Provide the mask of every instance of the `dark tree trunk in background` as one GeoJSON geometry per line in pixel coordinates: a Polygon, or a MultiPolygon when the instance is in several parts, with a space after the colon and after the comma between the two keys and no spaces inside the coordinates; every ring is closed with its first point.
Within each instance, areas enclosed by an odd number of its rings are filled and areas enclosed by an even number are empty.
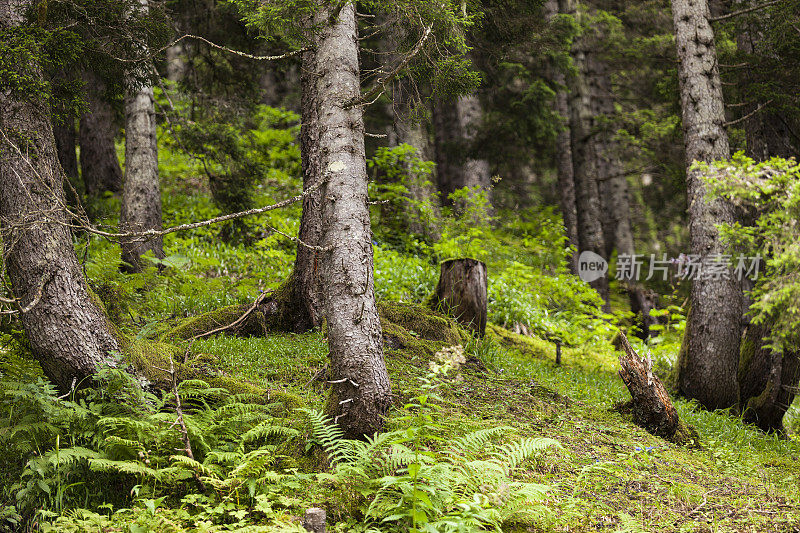
{"type": "MultiPolygon", "coordinates": [[[[747,117],[744,122],[747,155],[757,161],[764,161],[774,157],[787,158],[800,155],[800,139],[792,135],[792,125],[789,118],[771,110],[756,111],[761,102],[755,101],[760,95],[748,93],[748,87],[756,81],[750,69],[743,69],[740,84],[743,99],[751,103],[743,107],[742,115],[747,117]]],[[[738,22],[737,45],[739,51],[747,55],[752,66],[756,67],[765,59],[774,55],[766,46],[764,32],[769,28],[769,17],[763,12],[755,16],[741,17],[738,22]]],[[[754,0],[749,4],[756,5],[754,0]]]]}
{"type": "Polygon", "coordinates": [[[75,115],[70,112],[61,110],[53,114],[52,125],[58,157],[61,167],[66,177],[74,184],[79,179],[78,163],[76,151],[77,140],[75,115]]]}
{"type": "Polygon", "coordinates": [[[166,58],[165,64],[166,70],[166,79],[171,82],[176,83],[180,82],[184,77],[186,73],[186,63],[188,56],[186,52],[187,46],[185,42],[180,42],[168,47],[165,52],[166,58]]]}
{"type": "MultiPolygon", "coordinates": [[[[556,87],[555,109],[562,120],[561,127],[556,139],[556,162],[557,180],[559,192],[559,204],[568,244],[579,251],[578,225],[573,165],[572,161],[571,138],[569,126],[569,109],[566,80],[564,74],[555,66],[550,66],[551,80],[556,87]]],[[[559,12],[558,0],[547,0],[544,7],[546,17],[549,21],[559,12]]],[[[578,253],[568,256],[568,264],[571,272],[577,275],[577,261],[578,253]]]]}
{"type": "MultiPolygon", "coordinates": [[[[796,350],[784,354],[776,353],[766,347],[771,330],[771,323],[751,324],[747,326],[741,345],[738,377],[739,383],[739,409],[745,421],[753,424],[765,431],[783,432],[783,416],[794,399],[800,377],[800,352],[796,350]]],[[[771,111],[755,112],[759,103],[755,102],[742,110],[743,116],[749,116],[744,122],[747,155],[757,161],[765,161],[773,157],[787,157],[797,156],[799,151],[787,123],[788,118],[771,111]]],[[[769,25],[769,20],[764,13],[753,17],[742,17],[738,22],[737,47],[755,64],[771,55],[764,45],[764,31],[769,25]]],[[[742,73],[740,84],[744,99],[749,100],[757,96],[747,93],[747,87],[754,82],[752,72],[748,69],[742,73]]],[[[744,304],[746,310],[750,304],[750,299],[745,295],[744,304]]]]}
{"type": "Polygon", "coordinates": [[[794,400],[800,375],[800,351],[796,350],[781,354],[766,347],[765,338],[770,334],[770,325],[758,324],[751,324],[746,329],[742,342],[738,376],[739,380],[740,409],[746,422],[753,424],[765,431],[784,432],[783,417],[794,400]]]}
{"type": "MultiPolygon", "coordinates": [[[[724,106],[713,32],[709,20],[707,0],[672,0],[679,66],[679,76],[687,169],[687,185],[692,253],[704,259],[712,254],[726,254],[715,224],[734,222],[734,211],[731,205],[720,199],[709,202],[700,172],[690,168],[694,161],[713,161],[729,157],[728,137],[724,127],[724,106]]],[[[684,347],[681,351],[678,373],[678,388],[684,396],[695,399],[708,409],[726,408],[738,404],[737,372],[743,310],[740,285],[731,275],[731,279],[699,279],[693,281],[684,347]]]]}
{"type": "MultiPolygon", "coordinates": [[[[579,37],[573,44],[571,53],[576,73],[568,82],[570,92],[568,100],[572,161],[576,198],[579,253],[589,251],[606,258],[605,244],[601,220],[601,208],[597,175],[597,159],[593,136],[592,93],[585,77],[588,69],[587,58],[587,40],[579,37]]],[[[607,303],[609,298],[608,277],[604,276],[591,283],[607,303]]],[[[559,0],[559,9],[561,13],[578,16],[575,0],[559,0]]]]}
{"type": "Polygon", "coordinates": [[[453,204],[447,197],[453,192],[464,187],[480,187],[491,194],[491,170],[488,162],[475,156],[475,138],[481,123],[483,110],[479,98],[475,93],[455,100],[437,100],[433,109],[437,171],[437,182],[443,204],[448,205],[453,204]]]}
{"type": "Polygon", "coordinates": [[[80,119],[79,136],[81,173],[86,193],[92,196],[107,191],[118,193],[122,191],[122,172],[115,148],[114,139],[117,129],[114,124],[114,115],[111,106],[105,99],[105,84],[96,74],[89,72],[84,72],[83,77],[86,89],[86,96],[89,109],[80,119]]]}
{"type": "Polygon", "coordinates": [[[301,273],[313,276],[320,271],[324,313],[327,322],[331,364],[330,373],[332,385],[327,411],[350,437],[372,434],[383,427],[385,414],[391,402],[390,384],[383,358],[382,331],[374,296],[372,243],[369,212],[362,107],[346,105],[360,95],[359,64],[355,4],[345,3],[334,17],[335,6],[324,4],[315,16],[311,26],[320,28],[311,35],[312,51],[306,52],[303,61],[304,81],[303,110],[303,158],[307,184],[327,180],[322,192],[304,205],[304,224],[314,223],[313,232],[320,236],[318,242],[326,250],[313,255],[315,270],[301,273]]]}
{"type": "MultiPolygon", "coordinates": [[[[125,159],[126,163],[120,220],[120,227],[125,231],[162,230],[162,210],[158,169],[158,156],[157,137],[153,87],[148,85],[129,89],[125,99],[125,159]]],[[[128,271],[139,272],[143,267],[141,256],[150,250],[156,258],[163,258],[163,237],[121,239],[122,259],[128,271]]],[[[147,11],[147,0],[140,0],[142,10],[147,11]]]]}
{"type": "Polygon", "coordinates": [[[487,298],[488,290],[487,271],[485,263],[474,259],[466,258],[446,261],[441,264],[439,281],[431,303],[432,308],[454,317],[461,324],[482,338],[485,334],[487,319],[487,298]]]}
{"type": "MultiPolygon", "coordinates": [[[[0,90],[0,127],[5,135],[0,142],[0,228],[2,232],[3,258],[14,293],[23,308],[19,316],[34,354],[39,361],[45,374],[63,391],[89,377],[103,364],[115,365],[111,352],[118,352],[120,348],[103,313],[92,301],[75,254],[69,229],[56,221],[66,222],[65,213],[54,213],[54,207],[64,206],[62,177],[50,120],[50,111],[41,100],[23,100],[0,90]]],[[[25,0],[0,0],[0,30],[21,25],[23,15],[30,2],[25,0]]],[[[41,77],[39,66],[32,64],[25,70],[41,77]]]]}

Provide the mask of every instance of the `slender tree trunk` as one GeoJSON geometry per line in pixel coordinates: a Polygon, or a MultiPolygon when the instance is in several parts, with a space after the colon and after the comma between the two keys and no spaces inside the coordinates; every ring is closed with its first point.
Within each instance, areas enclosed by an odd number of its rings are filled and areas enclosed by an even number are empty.
{"type": "MultiPolygon", "coordinates": [[[[25,99],[4,91],[0,91],[0,190],[0,228],[3,246],[3,259],[13,290],[21,306],[20,319],[28,337],[33,352],[39,361],[45,374],[63,391],[91,376],[102,364],[115,365],[114,353],[119,351],[120,347],[103,312],[93,303],[76,257],[63,208],[65,202],[60,168],[50,121],[50,111],[41,99],[25,99]]],[[[30,0],[0,0],[0,31],[21,25],[30,0]]],[[[42,76],[39,65],[31,64],[24,68],[26,75],[42,76]]]]}
{"type": "MultiPolygon", "coordinates": [[[[127,231],[162,230],[162,211],[158,167],[158,154],[153,87],[149,85],[128,90],[125,99],[125,119],[126,123],[125,150],[125,172],[120,221],[120,227],[127,231]]],[[[127,265],[125,269],[131,272],[141,271],[143,267],[141,256],[151,250],[155,257],[164,258],[162,236],[145,239],[141,238],[121,239],[123,262],[127,265]]],[[[147,0],[140,0],[143,9],[147,11],[147,0]]]]}
{"type": "Polygon", "coordinates": [[[116,152],[114,141],[116,129],[113,118],[113,111],[109,103],[104,99],[105,84],[96,74],[87,71],[83,73],[89,110],[80,119],[79,136],[81,173],[86,193],[92,196],[107,191],[118,193],[122,191],[122,172],[116,152]]]}
{"type": "MultiPolygon", "coordinates": [[[[304,73],[303,124],[307,126],[304,136],[304,171],[315,173],[305,181],[316,183],[324,177],[327,181],[323,193],[314,197],[312,203],[304,204],[304,211],[322,209],[320,243],[325,250],[317,256],[324,296],[324,313],[327,320],[331,363],[332,388],[328,403],[328,411],[349,436],[361,436],[383,428],[383,417],[391,402],[389,379],[383,359],[382,332],[374,297],[372,243],[368,205],[363,116],[361,107],[346,104],[360,94],[357,30],[354,3],[345,3],[334,17],[335,6],[321,5],[312,26],[320,28],[312,34],[313,51],[305,53],[303,68],[304,73]]],[[[304,213],[304,222],[320,223],[315,215],[304,213]]]]}
{"type": "MultiPolygon", "coordinates": [[[[562,120],[561,128],[556,139],[556,162],[557,180],[559,191],[559,204],[568,244],[579,251],[578,226],[573,166],[569,124],[569,109],[566,80],[563,72],[551,65],[550,69],[552,82],[556,87],[555,109],[562,120]]],[[[559,11],[559,0],[547,0],[544,7],[546,19],[551,20],[559,11]]],[[[568,259],[568,265],[572,274],[577,274],[577,262],[578,254],[572,254],[568,259]]]]}
{"type": "MultiPolygon", "coordinates": [[[[597,177],[597,158],[593,136],[592,94],[585,77],[587,72],[587,39],[577,38],[571,51],[574,67],[578,73],[569,80],[570,95],[568,101],[571,150],[576,198],[579,252],[589,251],[606,258],[605,244],[601,220],[601,207],[597,177]]],[[[608,278],[604,276],[591,283],[607,303],[609,297],[608,278]]],[[[563,13],[579,17],[575,0],[559,0],[559,9],[563,13]]]]}
{"type": "Polygon", "coordinates": [[[437,170],[437,181],[443,204],[451,204],[448,195],[461,188],[479,186],[490,194],[491,190],[491,170],[488,162],[475,156],[475,139],[482,120],[482,106],[476,93],[454,100],[438,100],[433,108],[437,170]]]}
{"type": "MultiPolygon", "coordinates": [[[[724,106],[713,32],[709,22],[708,4],[706,0],[672,0],[673,15],[679,64],[679,76],[687,167],[687,185],[692,253],[702,258],[726,253],[715,225],[734,222],[734,210],[730,204],[720,199],[710,201],[700,172],[690,167],[695,160],[708,162],[729,157],[728,137],[724,127],[724,106]]],[[[684,344],[679,362],[678,387],[684,396],[698,400],[707,409],[727,408],[738,403],[737,372],[743,310],[740,285],[731,275],[731,279],[697,279],[692,282],[691,305],[684,344]]]]}
{"type": "Polygon", "coordinates": [[[180,82],[186,74],[186,60],[187,56],[186,49],[187,47],[185,41],[169,46],[166,50],[166,79],[171,82],[176,83],[180,82]]]}

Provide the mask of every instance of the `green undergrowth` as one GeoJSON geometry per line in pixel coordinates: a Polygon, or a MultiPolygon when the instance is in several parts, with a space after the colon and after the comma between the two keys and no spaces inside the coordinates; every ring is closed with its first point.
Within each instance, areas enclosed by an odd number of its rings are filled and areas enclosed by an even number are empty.
{"type": "MultiPolygon", "coordinates": [[[[701,448],[680,447],[653,436],[615,413],[613,405],[629,396],[615,372],[616,356],[608,341],[562,349],[562,366],[554,365],[555,345],[537,337],[525,337],[491,324],[485,339],[472,339],[449,320],[417,306],[383,302],[380,307],[386,334],[386,360],[397,399],[388,420],[388,430],[406,433],[408,404],[425,391],[425,380],[446,346],[462,346],[463,362],[438,383],[428,436],[416,445],[429,457],[448,457],[447,444],[477,431],[494,431],[493,447],[527,438],[551,439],[561,446],[540,452],[508,471],[509,483],[531,483],[541,488],[533,515],[504,522],[503,531],[789,531],[800,524],[800,443],[765,435],[723,412],[709,414],[682,400],[675,401],[681,417],[699,431],[701,448]],[[482,364],[466,363],[472,357],[482,364]]],[[[377,489],[362,479],[367,496],[338,486],[341,475],[355,483],[352,472],[331,469],[316,447],[320,442],[296,407],[319,409],[324,403],[327,344],[321,332],[302,334],[272,334],[266,337],[215,336],[194,341],[188,353],[189,361],[205,361],[218,375],[251,383],[267,393],[259,396],[260,405],[281,405],[280,423],[274,413],[239,421],[242,435],[261,424],[285,427],[292,436],[281,446],[278,441],[253,441],[254,449],[225,445],[232,451],[196,452],[199,465],[176,457],[182,454],[172,451],[149,466],[157,475],[146,470],[114,473],[125,457],[122,450],[139,448],[156,458],[160,446],[181,447],[173,426],[159,444],[142,435],[120,434],[105,430],[92,437],[75,436],[71,423],[38,433],[35,447],[50,466],[12,462],[26,474],[22,502],[18,488],[5,493],[7,519],[25,520],[25,498],[42,497],[38,518],[46,530],[79,531],[96,527],[138,531],[153,528],[165,531],[208,530],[295,531],[302,509],[316,504],[328,509],[332,531],[366,531],[366,522],[393,532],[366,515],[377,489]],[[252,493],[230,462],[259,450],[267,460],[252,471],[252,493]],[[86,496],[94,485],[80,476],[84,467],[117,487],[105,503],[86,496]],[[97,441],[97,445],[67,446],[66,439],[97,441]],[[199,487],[192,472],[215,479],[199,487]],[[52,463],[59,445],[64,456],[52,463]],[[36,480],[49,487],[52,497],[36,480]]],[[[211,417],[222,416],[220,398],[240,398],[242,413],[257,411],[252,395],[232,396],[209,381],[186,380],[187,404],[200,397],[211,417]]],[[[176,417],[166,394],[159,410],[139,415],[139,422],[123,426],[146,428],[150,416],[168,422],[176,417]]],[[[8,444],[22,431],[12,412],[6,411],[7,420],[1,435],[8,444]]],[[[28,397],[7,387],[3,405],[7,407],[28,397]]],[[[103,404],[94,398],[69,400],[86,409],[103,404]]],[[[28,385],[30,394],[48,396],[47,390],[28,385]]],[[[67,409],[50,399],[54,411],[67,409]]],[[[442,482],[431,472],[427,483],[442,482]]],[[[5,467],[5,479],[12,477],[13,468],[5,467]]],[[[223,417],[219,424],[235,423],[223,417]]]]}

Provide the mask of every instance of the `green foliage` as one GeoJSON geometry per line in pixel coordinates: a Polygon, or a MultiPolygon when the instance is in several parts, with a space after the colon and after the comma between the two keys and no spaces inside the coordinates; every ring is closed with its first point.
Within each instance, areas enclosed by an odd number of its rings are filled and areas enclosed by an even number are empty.
{"type": "MultiPolygon", "coordinates": [[[[772,326],[769,341],[774,350],[781,352],[795,348],[800,340],[797,329],[800,318],[800,280],[796,277],[800,267],[799,233],[796,222],[800,216],[800,165],[793,159],[774,158],[762,163],[757,163],[738,152],[731,161],[699,166],[706,175],[706,179],[713,193],[721,195],[750,210],[754,216],[753,225],[744,226],[739,223],[724,226],[722,230],[732,252],[731,264],[736,269],[739,256],[764,258],[751,295],[753,302],[750,310],[754,323],[767,323],[772,326]]],[[[751,261],[745,260],[745,274],[751,261]]]]}
{"type": "Polygon", "coordinates": [[[527,438],[498,445],[492,440],[512,430],[508,427],[498,427],[471,432],[453,441],[442,449],[437,449],[443,427],[436,420],[439,407],[436,390],[450,372],[459,368],[457,364],[437,366],[422,381],[421,391],[404,406],[402,415],[391,421],[392,425],[400,424],[400,428],[360,441],[343,439],[341,432],[323,415],[315,411],[305,411],[311,423],[315,440],[324,448],[333,466],[331,481],[338,486],[347,487],[360,503],[356,510],[363,522],[349,519],[350,527],[360,522],[362,530],[379,531],[441,532],[501,530],[504,524],[536,522],[548,513],[541,503],[550,487],[540,484],[515,481],[513,476],[523,462],[549,448],[561,446],[556,440],[544,438],[527,438]]]}

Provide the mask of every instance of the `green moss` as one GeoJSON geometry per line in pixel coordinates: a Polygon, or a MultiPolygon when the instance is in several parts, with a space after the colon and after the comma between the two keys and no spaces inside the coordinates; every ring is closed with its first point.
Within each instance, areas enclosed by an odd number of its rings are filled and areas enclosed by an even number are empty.
{"type": "Polygon", "coordinates": [[[234,305],[224,307],[201,315],[184,319],[174,328],[163,335],[160,339],[161,342],[171,342],[190,339],[200,334],[205,333],[217,328],[229,325],[238,319],[246,312],[249,307],[245,305],[234,305]]]}
{"type": "Polygon", "coordinates": [[[383,301],[378,303],[378,308],[382,326],[385,344],[390,351],[406,352],[413,357],[419,357],[428,358],[443,347],[463,344],[468,339],[468,334],[458,326],[455,321],[425,307],[418,305],[383,301]]]}
{"type": "Polygon", "coordinates": [[[673,436],[667,440],[670,441],[681,446],[685,446],[694,448],[700,446],[700,438],[695,428],[679,419],[677,427],[673,436]]]}
{"type": "Polygon", "coordinates": [[[493,337],[504,347],[511,350],[516,350],[525,355],[530,355],[540,358],[547,358],[552,357],[551,353],[554,349],[552,344],[537,337],[533,337],[517,334],[510,331],[497,325],[491,323],[487,325],[487,336],[493,337]]]}

